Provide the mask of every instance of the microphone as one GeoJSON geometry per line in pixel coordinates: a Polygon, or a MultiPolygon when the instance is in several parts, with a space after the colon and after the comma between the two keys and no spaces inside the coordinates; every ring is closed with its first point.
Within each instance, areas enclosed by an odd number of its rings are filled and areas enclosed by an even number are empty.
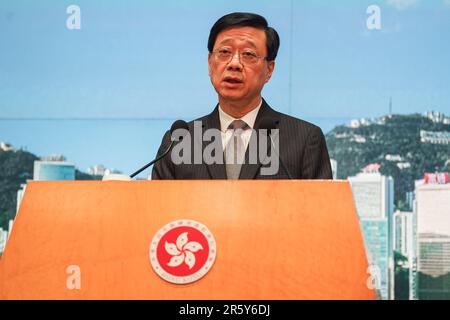
{"type": "MultiPolygon", "coordinates": [[[[134,177],[146,169],[153,164],[157,162],[167,155],[171,149],[175,141],[172,136],[175,131],[179,129],[183,129],[188,130],[188,125],[186,121],[180,120],[176,120],[172,125],[170,129],[171,141],[171,142],[167,149],[159,156],[146,165],[135,172],[129,177],[133,178],[134,177]]],[[[184,136],[183,134],[181,137],[180,135],[180,140],[182,140],[184,136]]]]}
{"type": "Polygon", "coordinates": [[[267,117],[263,117],[260,122],[259,127],[259,129],[266,129],[268,133],[271,142],[272,148],[272,149],[276,154],[277,155],[284,170],[287,174],[290,180],[294,179],[293,178],[291,174],[287,168],[276,147],[272,139],[271,132],[271,130],[276,128],[277,127],[277,123],[274,119],[267,117]]]}

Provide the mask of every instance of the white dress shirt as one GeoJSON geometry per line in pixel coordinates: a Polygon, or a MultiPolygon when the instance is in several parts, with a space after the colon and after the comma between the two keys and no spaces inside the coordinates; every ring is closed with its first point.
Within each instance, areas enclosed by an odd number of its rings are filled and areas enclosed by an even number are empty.
{"type": "MultiPolygon", "coordinates": [[[[228,129],[229,125],[235,120],[240,120],[231,116],[224,112],[219,104],[219,115],[221,128],[222,144],[224,150],[230,139],[233,135],[233,130],[228,129]]],[[[250,127],[242,133],[241,137],[243,141],[246,150],[248,145],[254,125],[257,115],[262,104],[262,100],[257,107],[239,119],[243,121],[250,127]]]]}

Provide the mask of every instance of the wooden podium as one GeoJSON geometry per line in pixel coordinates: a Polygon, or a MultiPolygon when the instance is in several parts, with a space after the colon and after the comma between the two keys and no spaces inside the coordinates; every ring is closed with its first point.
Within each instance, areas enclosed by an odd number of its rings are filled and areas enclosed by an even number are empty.
{"type": "Polygon", "coordinates": [[[374,299],[377,295],[366,286],[370,276],[360,228],[349,184],[344,181],[252,180],[244,181],[110,181],[98,182],[86,181],[30,182],[4,253],[0,260],[0,299],[225,299],[374,299]],[[193,283],[181,285],[166,282],[155,273],[150,265],[149,249],[152,239],[159,229],[171,221],[180,219],[192,219],[200,222],[209,228],[216,240],[217,254],[214,265],[204,277],[193,283]],[[67,268],[72,265],[79,266],[81,289],[69,289],[67,268]]]}

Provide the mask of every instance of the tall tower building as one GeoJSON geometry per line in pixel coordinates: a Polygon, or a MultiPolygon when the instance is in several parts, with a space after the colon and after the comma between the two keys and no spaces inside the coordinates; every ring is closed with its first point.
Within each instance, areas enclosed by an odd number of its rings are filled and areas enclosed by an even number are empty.
{"type": "Polygon", "coordinates": [[[416,252],[417,256],[417,294],[419,299],[450,299],[450,182],[447,174],[425,174],[424,180],[416,181],[416,203],[415,208],[417,216],[417,248],[416,252]]]}
{"type": "Polygon", "coordinates": [[[411,258],[413,254],[413,212],[406,212],[396,211],[393,216],[393,240],[394,250],[407,258],[411,258]]]}
{"type": "Polygon", "coordinates": [[[363,172],[353,177],[348,178],[351,184],[356,207],[360,219],[360,223],[365,243],[366,251],[372,276],[378,284],[378,291],[381,299],[387,300],[394,298],[393,275],[393,246],[391,232],[390,232],[392,223],[394,186],[392,177],[382,176],[378,171],[380,165],[374,164],[366,167],[363,172]]]}
{"type": "Polygon", "coordinates": [[[392,231],[393,245],[394,246],[393,250],[399,253],[407,259],[407,262],[402,267],[409,269],[409,291],[408,295],[410,300],[417,300],[417,282],[415,281],[416,277],[417,263],[416,251],[417,235],[417,221],[415,212],[404,212],[396,211],[393,216],[393,227],[392,231]]]}

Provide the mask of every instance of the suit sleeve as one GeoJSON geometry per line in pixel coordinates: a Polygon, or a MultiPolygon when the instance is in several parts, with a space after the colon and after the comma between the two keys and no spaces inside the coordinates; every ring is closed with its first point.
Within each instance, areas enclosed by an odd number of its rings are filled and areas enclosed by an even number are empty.
{"type": "MultiPolygon", "coordinates": [[[[169,154],[156,163],[154,164],[152,172],[152,180],[175,179],[175,174],[174,167],[169,154]]],[[[169,146],[171,141],[170,138],[170,133],[168,130],[163,137],[162,142],[160,146],[158,151],[157,156],[158,157],[166,151],[169,146]]]]}
{"type": "Polygon", "coordinates": [[[324,135],[319,127],[314,127],[311,131],[306,141],[306,145],[305,150],[303,157],[302,170],[302,179],[332,179],[331,165],[329,156],[324,135]]]}

